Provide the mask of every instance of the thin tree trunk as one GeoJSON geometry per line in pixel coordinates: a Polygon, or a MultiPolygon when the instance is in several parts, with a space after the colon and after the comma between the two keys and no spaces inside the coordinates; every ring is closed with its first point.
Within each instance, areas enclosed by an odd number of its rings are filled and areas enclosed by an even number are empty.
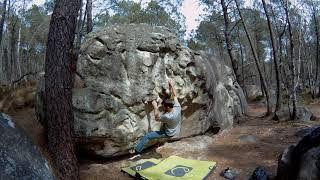
{"type": "MultiPolygon", "coordinates": [[[[312,94],[312,98],[314,98],[313,89],[312,74],[313,69],[312,65],[312,61],[308,61],[307,64],[308,79],[309,79],[308,81],[311,94],[312,94]]],[[[311,57],[310,58],[311,60],[311,57]]]]}
{"type": "MultiPolygon", "coordinates": [[[[87,20],[87,6],[86,9],[85,9],[83,18],[81,28],[81,32],[84,32],[84,25],[87,23],[85,23],[87,20]]],[[[81,34],[80,34],[81,36],[83,35],[81,34]]]]}
{"type": "Polygon", "coordinates": [[[10,83],[16,79],[17,75],[16,73],[17,71],[15,68],[17,67],[16,58],[16,43],[15,39],[16,29],[17,21],[13,22],[13,20],[11,20],[12,28],[10,34],[11,34],[10,39],[10,65],[11,63],[10,71],[11,69],[10,76],[10,83]]]}
{"type": "Polygon", "coordinates": [[[304,57],[307,57],[307,53],[308,49],[305,45],[305,39],[304,34],[305,33],[301,34],[301,48],[299,49],[303,48],[301,49],[305,49],[305,51],[302,51],[301,54],[301,62],[300,67],[301,65],[300,70],[301,68],[300,73],[300,74],[302,86],[303,89],[306,89],[306,84],[305,79],[306,81],[305,70],[305,65],[304,63],[306,62],[304,57]]]}
{"type": "Polygon", "coordinates": [[[319,77],[318,79],[319,71],[319,64],[320,60],[319,55],[319,34],[318,23],[316,15],[316,11],[313,3],[313,10],[312,15],[313,13],[313,18],[315,26],[316,43],[316,78],[315,82],[316,84],[317,82],[319,86],[318,92],[317,96],[320,97],[320,83],[318,83],[318,81],[319,77]]]}
{"type": "Polygon", "coordinates": [[[4,59],[3,64],[3,66],[4,68],[2,73],[4,74],[4,81],[7,85],[9,81],[9,75],[10,77],[9,71],[10,73],[9,68],[9,58],[8,51],[7,47],[4,47],[3,52],[3,58],[4,56],[3,61],[4,59]]]}
{"type": "Polygon", "coordinates": [[[18,73],[18,77],[19,79],[22,75],[21,67],[20,58],[20,54],[21,38],[21,23],[18,31],[18,36],[17,49],[16,60],[16,64],[18,73]]]}
{"type": "Polygon", "coordinates": [[[45,61],[45,104],[44,108],[45,112],[46,120],[48,124],[47,131],[49,149],[55,166],[58,171],[60,179],[72,180],[79,179],[79,170],[75,153],[74,137],[73,132],[73,119],[74,121],[72,106],[72,84],[71,59],[76,27],[76,22],[80,6],[80,0],[70,0],[66,1],[62,0],[55,0],[55,5],[50,23],[45,61]]]}
{"type": "Polygon", "coordinates": [[[92,0],[87,0],[87,6],[86,4],[87,14],[87,33],[90,33],[91,32],[93,28],[92,17],[92,0]]]}
{"type": "MultiPolygon", "coordinates": [[[[259,44],[258,41],[259,43],[258,38],[259,40],[258,35],[258,34],[255,30],[253,33],[254,34],[254,38],[256,53],[259,61],[258,61],[261,66],[261,54],[260,49],[261,49],[259,44]]],[[[261,78],[259,78],[260,82],[260,86],[261,92],[263,97],[265,97],[265,92],[263,86],[261,82],[261,78]]],[[[261,70],[265,77],[265,67],[263,63],[262,65],[262,69],[261,70]]],[[[258,17],[254,16],[253,19],[254,17],[254,22],[257,22],[256,18],[258,17]]]]}
{"type": "MultiPolygon", "coordinates": [[[[18,32],[18,36],[17,49],[17,53],[16,58],[17,60],[16,59],[18,73],[18,77],[19,79],[22,75],[20,55],[21,41],[21,34],[22,20],[22,16],[20,19],[20,24],[18,32]]],[[[23,2],[23,9],[22,13],[24,14],[25,8],[25,4],[26,6],[25,0],[23,2]]],[[[26,81],[25,77],[24,80],[25,81],[26,81]]]]}
{"type": "Polygon", "coordinates": [[[270,55],[269,53],[270,57],[270,73],[269,84],[273,86],[273,82],[272,84],[273,80],[273,76],[274,78],[273,73],[273,66],[274,62],[273,55],[273,51],[270,51],[270,55]]]}
{"type": "Polygon", "coordinates": [[[235,56],[233,52],[233,46],[231,40],[231,33],[229,30],[229,26],[230,24],[228,14],[228,8],[226,4],[225,0],[221,0],[221,5],[223,10],[224,22],[225,27],[224,30],[225,38],[228,54],[230,58],[232,67],[234,71],[236,78],[237,81],[242,88],[244,88],[242,82],[240,78],[240,74],[237,59],[236,61],[235,56]]]}
{"type": "Polygon", "coordinates": [[[238,28],[238,34],[237,32],[238,38],[240,49],[241,66],[242,80],[242,84],[244,88],[243,90],[245,91],[245,82],[244,67],[244,58],[243,49],[240,38],[240,31],[238,28]]]}
{"type": "Polygon", "coordinates": [[[2,37],[4,28],[4,24],[6,17],[6,10],[7,0],[4,0],[3,4],[3,8],[2,17],[0,21],[0,46],[1,48],[2,41],[2,37]]]}
{"type": "Polygon", "coordinates": [[[263,7],[267,18],[268,25],[269,31],[272,47],[273,56],[274,64],[276,79],[276,103],[275,112],[279,111],[281,108],[281,94],[280,79],[280,75],[278,63],[278,57],[276,42],[275,42],[273,29],[269,15],[266,5],[265,0],[262,0],[263,7]]]}
{"type": "Polygon", "coordinates": [[[269,93],[267,89],[266,84],[265,78],[262,73],[261,70],[259,63],[259,60],[255,49],[254,49],[252,41],[249,33],[243,18],[238,1],[239,0],[234,0],[236,4],[238,12],[240,17],[245,31],[251,48],[254,58],[259,75],[263,90],[265,91],[265,93],[267,104],[267,111],[266,116],[270,115],[272,113],[272,109],[269,97],[269,93]]]}
{"type": "Polygon", "coordinates": [[[83,31],[82,30],[82,25],[84,22],[84,20],[82,20],[83,12],[82,8],[83,4],[83,0],[80,0],[80,9],[77,23],[77,27],[76,32],[77,36],[76,40],[76,44],[75,48],[79,50],[80,48],[82,36],[83,31]]]}
{"type": "Polygon", "coordinates": [[[296,83],[297,83],[296,66],[294,60],[294,46],[292,30],[291,24],[288,7],[288,1],[286,0],[284,7],[286,15],[286,18],[288,25],[289,38],[290,44],[289,67],[291,71],[291,82],[292,80],[291,89],[291,99],[293,108],[292,111],[291,118],[292,120],[296,119],[297,109],[297,91],[296,93],[297,88],[296,83]]]}
{"type": "MultiPolygon", "coordinates": [[[[300,30],[302,30],[300,27],[298,35],[299,36],[298,39],[298,58],[296,64],[297,68],[295,69],[297,69],[296,78],[296,82],[295,86],[296,92],[299,85],[300,78],[301,72],[301,63],[302,65],[301,58],[301,52],[302,36],[302,31],[300,30]]],[[[300,19],[300,23],[302,22],[300,19]]]]}

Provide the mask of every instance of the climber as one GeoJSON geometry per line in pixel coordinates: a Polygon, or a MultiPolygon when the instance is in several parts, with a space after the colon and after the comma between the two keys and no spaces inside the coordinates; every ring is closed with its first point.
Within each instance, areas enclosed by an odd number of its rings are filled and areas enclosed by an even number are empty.
{"type": "Polygon", "coordinates": [[[152,103],[154,110],[155,120],[163,123],[163,130],[150,132],[145,135],[136,146],[135,149],[130,150],[131,155],[132,154],[137,153],[141,153],[145,146],[149,141],[153,139],[163,138],[174,137],[172,136],[177,135],[180,133],[181,121],[181,106],[177,100],[177,96],[176,89],[172,80],[170,78],[168,81],[169,87],[171,91],[171,98],[169,99],[164,99],[162,102],[164,112],[161,116],[158,108],[159,108],[158,104],[156,100],[153,100],[152,103]]]}

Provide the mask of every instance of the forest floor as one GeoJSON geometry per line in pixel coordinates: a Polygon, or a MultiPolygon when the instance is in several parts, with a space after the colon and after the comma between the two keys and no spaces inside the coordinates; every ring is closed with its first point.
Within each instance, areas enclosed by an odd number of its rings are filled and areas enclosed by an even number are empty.
{"type": "MultiPolygon", "coordinates": [[[[272,178],[276,173],[277,163],[278,157],[285,148],[297,142],[299,138],[295,136],[296,132],[304,128],[320,124],[319,117],[316,121],[304,122],[290,121],[280,122],[274,121],[269,118],[260,118],[266,109],[255,104],[250,104],[248,115],[232,128],[216,135],[208,134],[205,136],[213,139],[213,143],[207,145],[205,149],[186,149],[184,145],[178,146],[180,141],[174,142],[175,149],[165,148],[161,149],[158,155],[159,150],[155,147],[147,150],[141,157],[146,158],[156,157],[154,158],[166,157],[172,154],[187,158],[213,161],[217,162],[217,167],[213,174],[207,179],[222,180],[225,179],[219,175],[222,170],[228,167],[235,170],[238,174],[237,180],[245,180],[249,178],[256,167],[261,165],[267,168],[268,172],[272,178]],[[249,137],[249,140],[242,140],[241,137],[249,137]]],[[[130,163],[128,160],[129,156],[123,156],[118,159],[108,160],[89,160],[85,158],[80,158],[80,176],[82,180],[123,179],[133,179],[119,171],[120,168],[126,166],[130,163]]],[[[22,109],[10,114],[16,121],[19,126],[24,129],[27,133],[35,142],[46,157],[48,156],[43,128],[36,120],[34,111],[31,107],[26,109],[22,109]]],[[[320,117],[320,102],[308,105],[315,116],[320,117]]]]}

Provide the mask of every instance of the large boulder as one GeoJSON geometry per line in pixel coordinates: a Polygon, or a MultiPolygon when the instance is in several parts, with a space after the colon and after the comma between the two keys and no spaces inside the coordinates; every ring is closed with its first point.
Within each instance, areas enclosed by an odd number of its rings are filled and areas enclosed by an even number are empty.
{"type": "Polygon", "coordinates": [[[261,92],[261,87],[256,85],[245,85],[245,92],[247,97],[252,100],[257,100],[257,99],[262,97],[263,95],[262,90],[261,92]]]}
{"type": "Polygon", "coordinates": [[[303,180],[319,180],[320,178],[320,147],[316,147],[311,149],[304,154],[301,159],[302,159],[299,172],[298,179],[303,180]]]}
{"type": "Polygon", "coordinates": [[[320,180],[320,127],[315,127],[311,132],[307,134],[302,138],[299,141],[296,145],[291,145],[279,156],[278,163],[277,175],[276,180],[289,180],[293,179],[302,180],[320,180]]]}
{"type": "MultiPolygon", "coordinates": [[[[120,155],[128,152],[128,149],[132,148],[145,133],[152,130],[159,130],[161,124],[155,121],[151,101],[168,95],[168,83],[166,79],[170,78],[174,80],[178,93],[178,99],[182,106],[183,116],[181,134],[174,138],[182,138],[204,133],[211,127],[218,127],[225,129],[232,126],[234,119],[242,115],[246,110],[247,104],[242,90],[235,81],[234,72],[220,61],[202,55],[182,46],[177,37],[171,31],[164,27],[151,26],[143,24],[114,26],[91,33],[87,36],[85,41],[82,45],[77,67],[76,85],[73,91],[73,101],[75,121],[74,126],[80,149],[93,154],[107,157],[120,155]]],[[[44,83],[38,93],[37,111],[43,121],[41,93],[43,95],[44,83]]]]}
{"type": "Polygon", "coordinates": [[[290,146],[290,147],[286,149],[280,157],[278,166],[277,179],[280,180],[289,180],[293,178],[291,176],[293,172],[292,170],[295,170],[296,174],[296,176],[295,174],[297,180],[319,180],[320,178],[320,147],[316,147],[312,148],[303,154],[302,153],[301,157],[296,158],[298,162],[298,167],[297,169],[293,169],[293,158],[292,152],[294,148],[294,146],[290,146]]]}
{"type": "Polygon", "coordinates": [[[44,179],[51,180],[55,179],[52,170],[49,168],[48,163],[43,157],[37,148],[28,136],[20,129],[16,127],[14,121],[8,116],[4,114],[0,113],[0,175],[0,179],[12,180],[15,179],[44,179]]]}

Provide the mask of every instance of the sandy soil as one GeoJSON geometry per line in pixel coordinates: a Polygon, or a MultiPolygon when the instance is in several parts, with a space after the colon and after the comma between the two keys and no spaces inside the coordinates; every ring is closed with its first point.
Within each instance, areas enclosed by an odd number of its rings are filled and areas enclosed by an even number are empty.
{"type": "MultiPolygon", "coordinates": [[[[217,161],[217,168],[209,178],[217,180],[224,179],[218,174],[224,169],[229,167],[237,171],[239,175],[237,179],[242,180],[248,179],[256,167],[260,165],[265,166],[272,177],[276,174],[277,160],[280,153],[291,144],[296,143],[299,139],[293,135],[300,129],[312,126],[320,123],[319,118],[314,122],[279,122],[259,117],[263,114],[264,109],[254,105],[250,105],[250,110],[247,116],[233,128],[225,131],[217,135],[207,135],[214,139],[214,142],[210,144],[203,150],[186,151],[185,149],[175,149],[176,152],[168,150],[163,150],[159,153],[164,157],[174,154],[178,154],[182,157],[197,159],[203,159],[217,161]],[[242,141],[238,138],[244,135],[250,135],[256,138],[255,142],[242,141]]],[[[132,179],[120,171],[120,168],[128,165],[133,162],[128,161],[128,155],[117,159],[110,160],[102,159],[89,160],[85,158],[80,158],[80,175],[82,180],[123,179],[132,179]]],[[[40,148],[44,155],[48,157],[43,129],[40,124],[36,121],[33,109],[24,109],[11,114],[17,122],[17,124],[25,130],[40,148]]],[[[156,147],[146,151],[142,158],[161,157],[156,151],[156,147]]],[[[320,116],[320,104],[312,104],[308,106],[318,118],[320,116]]]]}
{"type": "Polygon", "coordinates": [[[261,166],[266,167],[271,177],[276,174],[277,162],[279,154],[281,154],[283,150],[291,144],[296,143],[299,139],[293,135],[300,129],[310,126],[310,124],[301,122],[278,122],[271,120],[268,118],[258,118],[265,111],[252,105],[251,105],[249,116],[243,121],[232,129],[218,136],[214,144],[210,145],[207,154],[208,158],[216,161],[218,164],[216,171],[209,179],[217,179],[215,180],[224,179],[218,174],[225,168],[229,167],[235,170],[239,173],[238,179],[244,180],[249,178],[256,167],[261,166]],[[239,137],[244,135],[251,135],[257,138],[257,142],[246,142],[240,141],[239,137]]]}
{"type": "Polygon", "coordinates": [[[44,134],[44,129],[41,124],[37,121],[35,113],[34,108],[24,108],[26,109],[21,109],[17,110],[14,112],[10,112],[9,115],[12,116],[20,128],[22,128],[31,139],[33,139],[34,143],[37,145],[41,152],[47,156],[49,154],[46,147],[47,146],[46,141],[45,132],[44,134]]]}

